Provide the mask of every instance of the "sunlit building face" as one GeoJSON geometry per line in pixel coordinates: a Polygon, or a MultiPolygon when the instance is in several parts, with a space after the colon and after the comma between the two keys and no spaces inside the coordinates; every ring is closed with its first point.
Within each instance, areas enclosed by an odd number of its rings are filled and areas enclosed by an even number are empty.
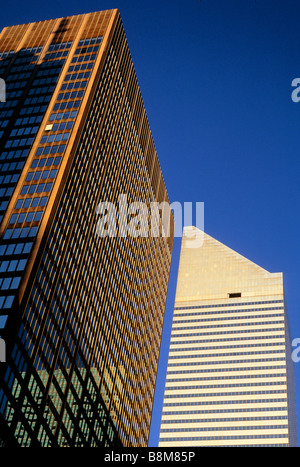
{"type": "Polygon", "coordinates": [[[181,251],[164,397],[159,446],[163,447],[190,446],[297,446],[295,395],[292,356],[283,284],[283,275],[279,273],[270,273],[208,235],[202,232],[202,245],[197,249],[188,248],[190,235],[197,229],[185,229],[181,251]]]}

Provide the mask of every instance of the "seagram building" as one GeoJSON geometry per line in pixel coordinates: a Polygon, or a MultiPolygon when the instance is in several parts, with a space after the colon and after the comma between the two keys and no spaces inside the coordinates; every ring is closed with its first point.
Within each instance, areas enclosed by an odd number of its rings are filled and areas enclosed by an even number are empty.
{"type": "Polygon", "coordinates": [[[270,273],[203,232],[192,227],[184,230],[180,258],[166,379],[159,442],[159,447],[218,446],[225,447],[276,446],[297,446],[295,395],[293,366],[283,284],[282,273],[270,273]],[[195,233],[203,238],[203,245],[197,249],[189,248],[190,236],[195,233]]]}
{"type": "Polygon", "coordinates": [[[145,203],[169,201],[119,13],[116,9],[3,28],[0,37],[0,77],[5,83],[5,96],[1,87],[0,140],[0,336],[6,343],[6,363],[0,363],[0,445],[5,447],[24,446],[147,446],[172,252],[173,220],[170,237],[156,236],[99,235],[97,228],[99,202],[106,201],[117,204],[120,194],[126,194],[128,204],[138,200],[145,203]]]}

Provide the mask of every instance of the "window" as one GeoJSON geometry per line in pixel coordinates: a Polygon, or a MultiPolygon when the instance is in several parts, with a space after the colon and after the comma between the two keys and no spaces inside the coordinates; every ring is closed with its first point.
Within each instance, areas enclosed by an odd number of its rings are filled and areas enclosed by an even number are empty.
{"type": "Polygon", "coordinates": [[[236,298],[241,297],[241,293],[229,293],[228,296],[230,298],[236,298]]]}
{"type": "Polygon", "coordinates": [[[5,326],[6,321],[8,316],[6,315],[1,315],[0,318],[0,327],[2,330],[5,326]]]}

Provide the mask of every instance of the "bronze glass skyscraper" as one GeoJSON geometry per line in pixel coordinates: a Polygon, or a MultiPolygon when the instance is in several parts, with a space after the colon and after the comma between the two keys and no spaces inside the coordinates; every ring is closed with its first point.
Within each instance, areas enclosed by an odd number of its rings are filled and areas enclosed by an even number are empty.
{"type": "Polygon", "coordinates": [[[120,196],[126,194],[128,204],[137,201],[145,203],[168,201],[167,194],[120,17],[117,9],[4,28],[0,36],[0,76],[6,82],[6,101],[1,103],[0,206],[0,337],[6,342],[6,363],[0,363],[0,439],[3,446],[146,446],[148,440],[172,249],[172,218],[170,236],[125,236],[124,231],[114,236],[99,236],[96,227],[99,216],[97,208],[102,200],[117,204],[120,196]]]}

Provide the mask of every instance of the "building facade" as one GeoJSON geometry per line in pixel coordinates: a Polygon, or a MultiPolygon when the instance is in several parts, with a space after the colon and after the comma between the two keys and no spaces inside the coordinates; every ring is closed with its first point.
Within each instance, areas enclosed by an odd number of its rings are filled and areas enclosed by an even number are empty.
{"type": "Polygon", "coordinates": [[[170,236],[128,235],[119,228],[113,233],[99,234],[99,203],[107,201],[116,206],[121,194],[129,204],[138,201],[145,203],[169,201],[120,16],[117,9],[3,28],[0,38],[0,75],[5,93],[1,98],[0,133],[0,336],[6,345],[6,362],[0,364],[0,444],[4,446],[147,446],[172,252],[173,220],[171,216],[170,236]]]}
{"type": "Polygon", "coordinates": [[[283,285],[282,273],[270,273],[203,232],[203,245],[195,250],[187,246],[191,236],[198,232],[196,228],[185,228],[183,236],[174,309],[161,424],[159,446],[163,447],[188,446],[297,446],[295,391],[290,341],[283,285]]]}

